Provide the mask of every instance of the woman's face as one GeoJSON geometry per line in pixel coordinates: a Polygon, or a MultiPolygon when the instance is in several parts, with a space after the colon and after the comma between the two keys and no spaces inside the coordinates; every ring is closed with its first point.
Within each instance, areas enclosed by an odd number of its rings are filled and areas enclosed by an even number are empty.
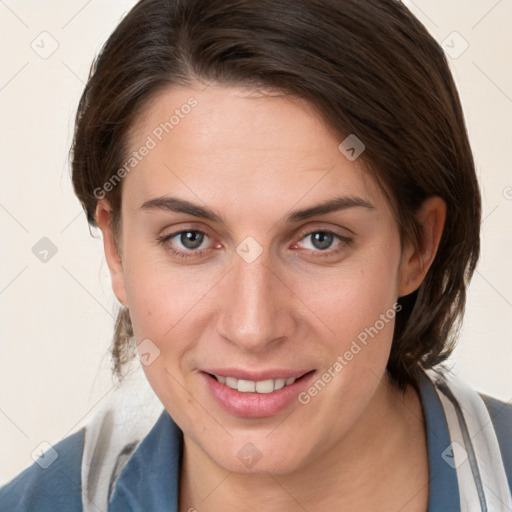
{"type": "Polygon", "coordinates": [[[391,346],[396,300],[402,289],[401,245],[398,228],[386,199],[362,167],[361,160],[338,148],[342,140],[331,133],[307,102],[284,96],[266,96],[240,88],[213,86],[206,88],[171,88],[155,98],[135,125],[130,141],[131,164],[123,183],[120,262],[110,261],[116,295],[129,308],[143,368],[154,391],[184,433],[187,443],[202,450],[217,465],[238,473],[286,473],[305,466],[346,440],[370,417],[385,417],[385,370],[391,346]]]}

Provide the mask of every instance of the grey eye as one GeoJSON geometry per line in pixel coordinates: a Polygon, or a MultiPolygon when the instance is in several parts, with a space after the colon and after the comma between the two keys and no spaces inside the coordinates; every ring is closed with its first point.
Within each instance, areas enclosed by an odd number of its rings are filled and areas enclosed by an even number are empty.
{"type": "Polygon", "coordinates": [[[196,231],[183,231],[179,236],[179,241],[185,248],[190,249],[197,249],[202,243],[204,239],[204,234],[196,231]]]}
{"type": "Polygon", "coordinates": [[[325,232],[316,232],[309,234],[306,238],[311,238],[311,243],[315,249],[324,250],[330,248],[334,241],[335,236],[333,233],[325,232]]]}

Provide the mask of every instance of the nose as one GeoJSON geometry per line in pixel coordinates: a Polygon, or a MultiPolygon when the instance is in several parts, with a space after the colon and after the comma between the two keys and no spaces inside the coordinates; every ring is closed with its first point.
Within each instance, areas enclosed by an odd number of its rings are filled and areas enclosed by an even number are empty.
{"type": "Polygon", "coordinates": [[[221,335],[243,351],[256,353],[264,350],[284,340],[290,333],[292,320],[290,312],[285,309],[291,305],[290,297],[291,292],[272,268],[263,253],[257,260],[249,263],[235,255],[234,267],[229,273],[218,298],[222,310],[219,320],[218,330],[221,335]]]}

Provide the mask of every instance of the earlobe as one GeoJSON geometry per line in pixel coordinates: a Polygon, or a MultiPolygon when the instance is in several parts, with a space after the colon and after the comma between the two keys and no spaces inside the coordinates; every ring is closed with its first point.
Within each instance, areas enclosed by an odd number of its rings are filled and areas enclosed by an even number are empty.
{"type": "Polygon", "coordinates": [[[96,222],[102,233],[105,256],[111,277],[113,291],[119,301],[122,305],[127,306],[124,272],[122,259],[112,224],[112,217],[111,208],[108,202],[104,200],[100,200],[97,204],[95,214],[96,222]]]}
{"type": "Polygon", "coordinates": [[[398,291],[398,296],[401,297],[410,294],[419,288],[434,260],[440,243],[444,227],[446,216],[446,203],[439,197],[433,197],[428,199],[424,202],[417,215],[417,219],[422,229],[421,247],[417,247],[412,241],[407,241],[404,246],[399,276],[398,291]]]}

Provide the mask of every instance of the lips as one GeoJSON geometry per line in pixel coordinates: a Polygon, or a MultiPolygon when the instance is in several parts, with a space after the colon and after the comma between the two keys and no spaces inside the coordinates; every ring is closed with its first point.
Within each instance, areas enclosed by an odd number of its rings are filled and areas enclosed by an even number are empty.
{"type": "Polygon", "coordinates": [[[199,373],[211,395],[224,410],[236,416],[258,418],[276,415],[294,403],[300,405],[297,399],[300,392],[308,386],[316,370],[270,370],[258,372],[243,371],[238,369],[209,369],[199,373]]]}

